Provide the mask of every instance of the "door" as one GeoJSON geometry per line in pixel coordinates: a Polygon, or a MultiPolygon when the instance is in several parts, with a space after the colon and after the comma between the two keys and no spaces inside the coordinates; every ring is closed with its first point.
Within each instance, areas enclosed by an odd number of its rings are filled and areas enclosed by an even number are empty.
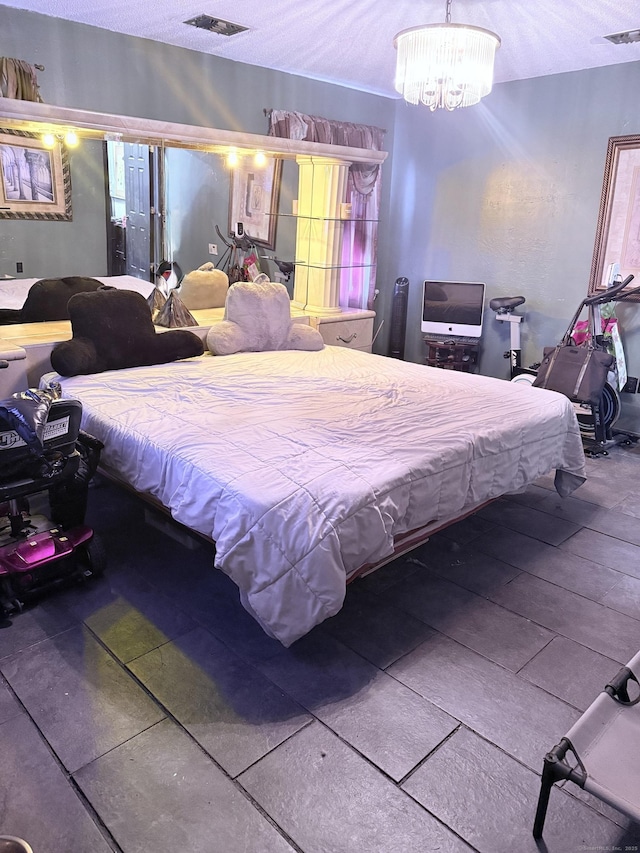
{"type": "Polygon", "coordinates": [[[151,202],[150,159],[151,153],[148,146],[140,143],[124,143],[123,148],[125,171],[126,235],[126,274],[142,279],[150,280],[152,267],[151,223],[151,202]]]}
{"type": "Polygon", "coordinates": [[[163,149],[145,145],[128,143],[118,140],[107,140],[105,144],[105,163],[107,199],[108,275],[122,275],[127,274],[146,280],[153,280],[152,272],[160,262],[155,253],[163,244],[163,217],[159,214],[163,207],[163,149]]]}

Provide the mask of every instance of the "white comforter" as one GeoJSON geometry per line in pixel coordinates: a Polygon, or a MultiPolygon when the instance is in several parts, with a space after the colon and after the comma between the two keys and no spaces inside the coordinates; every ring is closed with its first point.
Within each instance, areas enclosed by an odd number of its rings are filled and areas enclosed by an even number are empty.
{"type": "Polygon", "coordinates": [[[274,352],[202,357],[164,365],[62,379],[65,396],[77,397],[84,405],[83,427],[106,444],[101,461],[139,491],[152,494],[171,510],[174,519],[216,540],[215,564],[239,586],[243,603],[268,632],[287,646],[342,607],[347,577],[361,565],[378,562],[393,552],[394,537],[437,520],[449,520],[493,497],[519,489],[552,469],[560,469],[559,490],[568,493],[584,478],[583,450],[572,405],[559,394],[490,378],[436,369],[333,346],[318,352],[274,352]]]}

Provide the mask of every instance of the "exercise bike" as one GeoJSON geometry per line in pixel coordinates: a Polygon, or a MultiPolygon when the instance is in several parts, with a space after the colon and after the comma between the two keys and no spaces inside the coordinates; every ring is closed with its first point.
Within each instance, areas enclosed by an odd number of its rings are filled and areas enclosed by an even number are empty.
{"type": "Polygon", "coordinates": [[[510,365],[509,377],[511,381],[519,381],[532,382],[536,371],[532,368],[527,369],[522,368],[521,357],[521,337],[520,326],[526,315],[514,313],[515,309],[526,303],[525,296],[514,296],[512,297],[500,297],[489,300],[489,308],[495,312],[497,322],[509,322],[510,334],[510,349],[502,354],[505,359],[509,359],[510,365]],[[518,378],[522,376],[526,378],[522,380],[518,378]],[[530,381],[525,377],[531,376],[530,381]]]}
{"type": "MultiPolygon", "coordinates": [[[[574,408],[586,451],[591,455],[606,455],[609,447],[618,444],[630,444],[637,438],[625,432],[616,432],[613,428],[621,413],[621,403],[619,393],[613,384],[607,381],[602,390],[599,404],[595,406],[574,401],[574,408]]],[[[504,353],[504,358],[510,359],[510,381],[517,383],[533,384],[539,363],[523,369],[521,362],[521,348],[520,327],[525,315],[514,313],[515,309],[523,305],[526,300],[523,296],[493,298],[488,305],[496,313],[496,320],[510,323],[510,350],[504,353]]],[[[569,328],[572,333],[579,317],[585,307],[589,310],[589,328],[594,331],[602,328],[600,306],[612,302],[623,301],[633,294],[640,292],[640,287],[623,293],[624,289],[634,279],[631,274],[625,280],[616,283],[605,291],[596,293],[583,300],[573,318],[569,328]]],[[[603,334],[593,334],[594,345],[602,349],[607,349],[603,334]]]]}

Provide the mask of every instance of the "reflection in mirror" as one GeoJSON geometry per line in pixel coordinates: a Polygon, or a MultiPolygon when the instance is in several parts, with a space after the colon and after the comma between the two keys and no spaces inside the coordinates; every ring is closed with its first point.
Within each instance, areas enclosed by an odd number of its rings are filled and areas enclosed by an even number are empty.
{"type": "Polygon", "coordinates": [[[0,277],[33,278],[80,275],[107,275],[107,254],[105,236],[105,204],[103,150],[102,142],[97,140],[83,140],[78,147],[68,152],[72,186],[71,209],[72,219],[68,221],[49,221],[42,219],[3,218],[0,245],[0,277]]]}
{"type": "MultiPolygon", "coordinates": [[[[268,228],[268,239],[257,254],[267,276],[277,279],[275,257],[291,266],[297,282],[287,282],[302,310],[318,315],[340,313],[342,305],[362,308],[362,297],[371,297],[371,286],[350,291],[350,285],[360,273],[375,269],[375,231],[378,216],[357,211],[352,202],[343,204],[342,182],[328,181],[329,195],[315,192],[314,181],[296,180],[301,162],[329,167],[333,176],[351,165],[363,166],[375,176],[387,154],[377,150],[295,140],[111,114],[97,113],[11,99],[0,99],[0,133],[52,134],[61,141],[71,129],[80,136],[80,145],[70,153],[72,196],[71,221],[52,221],[52,217],[17,219],[11,209],[0,210],[4,226],[0,233],[0,278],[20,280],[77,276],[99,278],[128,262],[127,233],[132,209],[127,200],[127,159],[125,165],[125,227],[116,228],[122,205],[121,186],[111,197],[105,169],[105,139],[133,143],[134,158],[149,158],[149,187],[151,224],[147,229],[152,261],[147,263],[147,254],[132,263],[136,286],[152,285],[157,263],[171,255],[177,265],[180,251],[183,273],[221,256],[209,244],[218,246],[218,219],[222,219],[221,235],[230,233],[224,211],[225,201],[208,197],[200,180],[194,188],[190,170],[186,187],[181,187],[183,209],[174,215],[177,233],[166,237],[166,227],[173,202],[164,183],[164,154],[168,147],[225,158],[233,148],[242,159],[255,156],[257,152],[284,160],[279,212],[271,202],[268,213],[277,215],[276,239],[268,228]],[[313,269],[318,282],[312,294],[305,282],[313,269]],[[301,221],[306,219],[307,240],[300,243],[301,221]],[[318,257],[310,254],[312,245],[324,254],[318,257]],[[293,214],[293,201],[298,201],[298,215],[293,214]],[[202,207],[193,213],[190,206],[195,202],[202,207]],[[372,235],[364,234],[370,224],[372,235]]],[[[203,156],[204,179],[220,186],[223,200],[231,195],[219,160],[211,167],[209,157],[203,156]]],[[[260,210],[267,183],[253,176],[251,196],[245,199],[246,216],[260,210]]],[[[138,178],[135,166],[130,176],[133,183],[138,178]]],[[[146,197],[146,184],[137,197],[146,197]]]]}
{"type": "MultiPolygon", "coordinates": [[[[0,324],[3,309],[20,309],[32,284],[39,279],[78,276],[97,278],[127,275],[140,280],[140,292],[146,293],[161,260],[173,261],[185,273],[209,261],[224,269],[230,258],[216,231],[216,225],[225,238],[229,235],[230,171],[223,154],[187,148],[151,146],[114,139],[81,138],[79,146],[68,152],[72,187],[72,220],[64,222],[6,219],[0,239],[0,324]]],[[[283,159],[278,196],[278,214],[273,249],[256,244],[260,270],[276,281],[281,280],[292,294],[294,276],[283,274],[273,259],[294,260],[296,221],[291,215],[297,191],[298,169],[294,159],[283,159]]]]}
{"type": "MultiPolygon", "coordinates": [[[[196,269],[208,260],[225,271],[230,263],[242,264],[245,254],[241,251],[239,257],[233,258],[220,238],[218,230],[229,243],[228,234],[237,232],[237,224],[230,219],[230,170],[224,157],[215,153],[185,149],[167,148],[165,160],[165,240],[170,260],[177,261],[184,272],[196,269]],[[209,254],[210,243],[216,248],[217,254],[209,254]]],[[[273,280],[278,280],[283,276],[272,258],[293,259],[295,246],[295,221],[293,217],[277,216],[274,228],[275,241],[273,249],[256,242],[255,247],[259,268],[273,280]]],[[[297,184],[297,167],[294,161],[283,161],[278,212],[291,212],[293,195],[297,184]]],[[[292,281],[285,282],[291,290],[292,281]]],[[[245,220],[244,226],[250,234],[245,220]]]]}

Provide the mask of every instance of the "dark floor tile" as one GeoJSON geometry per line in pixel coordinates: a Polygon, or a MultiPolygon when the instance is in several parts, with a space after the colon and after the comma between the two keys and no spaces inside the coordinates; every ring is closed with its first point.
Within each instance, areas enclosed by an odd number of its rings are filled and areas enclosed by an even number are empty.
{"type": "Polygon", "coordinates": [[[640,460],[625,449],[614,448],[607,457],[601,456],[592,460],[587,460],[587,481],[577,489],[573,496],[583,501],[587,501],[603,507],[610,508],[620,503],[621,498],[635,492],[637,488],[637,478],[640,471],[640,460]]]}
{"type": "Polygon", "coordinates": [[[403,655],[409,652],[432,633],[431,629],[422,621],[415,619],[388,603],[386,596],[369,594],[357,581],[348,587],[345,604],[338,614],[322,623],[322,630],[326,631],[363,657],[378,667],[383,669],[403,655]]]}
{"type": "Polygon", "coordinates": [[[614,506],[612,511],[620,511],[628,515],[634,516],[636,518],[640,518],[640,494],[637,489],[622,497],[614,506]]]}
{"type": "Polygon", "coordinates": [[[470,542],[479,535],[486,533],[494,527],[492,523],[476,515],[472,515],[443,529],[439,535],[456,542],[460,544],[466,544],[470,542]]]}
{"type": "Polygon", "coordinates": [[[4,722],[12,717],[16,716],[24,712],[20,705],[4,681],[0,678],[0,723],[4,722]]]}
{"type": "Polygon", "coordinates": [[[615,480],[608,479],[590,476],[584,484],[574,493],[574,497],[582,501],[591,503],[597,506],[610,509],[616,505],[620,499],[620,492],[616,487],[615,480]]]}
{"type": "Polygon", "coordinates": [[[484,553],[475,547],[474,543],[447,553],[439,547],[440,543],[432,543],[436,547],[430,550],[429,545],[421,550],[419,556],[408,559],[426,567],[441,576],[473,592],[486,597],[490,591],[510,581],[519,574],[520,569],[484,553]]]}
{"type": "MultiPolygon", "coordinates": [[[[535,484],[531,484],[523,492],[506,495],[505,498],[510,501],[521,505],[539,508],[541,503],[549,497],[549,490],[540,486],[535,484]]],[[[553,494],[557,494],[554,489],[553,494]]]]}
{"type": "Polygon", "coordinates": [[[552,545],[558,545],[574,533],[579,530],[579,526],[562,519],[557,519],[547,513],[503,499],[495,502],[481,510],[479,514],[483,519],[502,527],[506,527],[552,545]]]}
{"type": "Polygon", "coordinates": [[[97,609],[85,618],[85,623],[113,654],[122,661],[128,662],[180,635],[192,629],[196,623],[183,611],[175,606],[175,602],[157,591],[145,580],[136,576],[130,578],[122,592],[111,602],[97,609]]]}
{"type": "Polygon", "coordinates": [[[588,707],[608,682],[619,670],[620,664],[612,659],[599,654],[571,640],[561,637],[557,637],[520,671],[521,676],[567,702],[582,711],[588,707]]]}
{"type": "Polygon", "coordinates": [[[548,493],[546,498],[538,504],[538,508],[559,518],[573,522],[581,526],[590,526],[590,523],[602,515],[605,515],[611,511],[606,508],[580,498],[580,492],[578,489],[572,496],[561,497],[556,493],[548,493]]]}
{"type": "Polygon", "coordinates": [[[622,507],[608,509],[573,498],[549,498],[540,506],[543,510],[549,512],[559,518],[565,518],[582,526],[626,542],[640,546],[640,525],[634,515],[626,513],[622,507]]]}
{"type": "Polygon", "coordinates": [[[74,776],[82,790],[99,814],[121,849],[127,853],[174,853],[181,850],[191,853],[249,853],[291,853],[292,848],[267,819],[255,809],[243,794],[182,730],[168,721],[163,721],[79,770],[74,776]]]}
{"type": "Polygon", "coordinates": [[[85,628],[75,628],[1,661],[0,669],[66,768],[73,771],[160,720],[164,715],[160,708],[101,646],[85,628]]]}
{"type": "MultiPolygon", "coordinates": [[[[532,836],[533,819],[540,788],[540,776],[520,764],[491,744],[464,728],[457,732],[402,785],[409,794],[481,853],[539,853],[540,848],[532,836]]],[[[544,828],[543,839],[547,853],[565,853],[569,851],[605,849],[614,850],[624,834],[622,829],[563,791],[557,789],[552,792],[544,828]]]]}
{"type": "Polygon", "coordinates": [[[243,661],[203,628],[198,629],[133,661],[129,667],[150,692],[157,698],[194,738],[231,776],[235,776],[307,723],[312,718],[254,668],[243,661]]]}
{"type": "MultiPolygon", "coordinates": [[[[56,591],[0,632],[0,670],[9,665],[18,700],[0,678],[0,831],[6,831],[5,811],[31,817],[31,802],[44,818],[39,824],[16,823],[17,834],[39,842],[33,853],[101,852],[112,829],[123,853],[190,850],[273,853],[291,849],[270,818],[280,823],[297,851],[331,853],[468,850],[459,833],[480,851],[527,850],[543,755],[568,729],[605,680],[640,647],[638,586],[636,517],[640,517],[640,455],[615,447],[608,457],[587,461],[588,480],[570,499],[558,499],[551,476],[485,511],[442,531],[420,548],[350,586],[344,610],[288,650],[267,636],[240,604],[237,587],[214,567],[214,546],[184,540],[181,527],[152,524],[139,499],[97,478],[90,491],[88,521],[100,533],[108,553],[107,573],[100,581],[56,591]],[[82,802],[19,701],[23,700],[50,743],[73,763],[95,758],[75,775],[109,829],[95,828],[90,807],[82,826],[75,821],[82,802]],[[484,649],[481,655],[438,633],[423,620],[428,612],[442,631],[447,607],[451,631],[484,649]],[[163,714],[135,680],[134,672],[179,721],[154,723],[163,714]],[[130,661],[131,676],[88,631],[79,639],[82,620],[123,660],[130,661]],[[224,772],[239,773],[255,803],[224,772]],[[10,754],[9,795],[5,797],[5,756],[10,754]],[[530,645],[531,631],[548,641],[544,648],[530,645]],[[423,807],[393,783],[407,777],[406,785],[423,807]],[[613,553],[630,565],[601,563],[613,553]],[[516,676],[503,666],[523,666],[516,676]]],[[[637,826],[622,834],[600,816],[625,824],[624,816],[577,788],[570,794],[554,789],[545,837],[550,853],[573,853],[580,847],[638,845],[637,826]]]]}
{"type": "Polygon", "coordinates": [[[242,606],[238,589],[231,579],[213,567],[213,555],[197,553],[192,560],[192,553],[183,549],[177,562],[163,561],[157,568],[147,567],[144,575],[161,593],[174,602],[175,607],[186,613],[197,623],[205,627],[231,649],[248,661],[267,658],[283,649],[281,643],[267,635],[257,622],[242,606]]]}
{"type": "Polygon", "coordinates": [[[25,839],[36,853],[80,853],[87,850],[93,853],[108,853],[112,850],[93,819],[86,810],[66,776],[49,751],[36,727],[26,715],[14,717],[0,725],[1,784],[0,805],[0,833],[25,839]]]}
{"type": "Polygon", "coordinates": [[[582,529],[559,546],[562,550],[587,558],[595,562],[634,577],[640,577],[640,546],[635,545],[589,529],[582,529]]]}
{"type": "Polygon", "coordinates": [[[420,694],[458,720],[533,769],[539,770],[545,753],[573,724],[579,716],[578,712],[539,688],[444,636],[437,636],[424,643],[414,651],[388,669],[389,674],[420,694]]]}
{"type": "Polygon", "coordinates": [[[405,583],[388,591],[387,599],[398,608],[402,609],[453,639],[514,671],[519,669],[550,641],[553,635],[547,630],[457,585],[439,577],[426,569],[411,576],[405,583]]]}
{"type": "Polygon", "coordinates": [[[116,601],[124,589],[142,581],[132,566],[123,571],[116,571],[113,563],[103,576],[78,585],[74,585],[59,591],[56,596],[54,604],[61,614],[67,614],[70,622],[78,623],[83,622],[101,610],[109,607],[116,601]]]}
{"type": "Polygon", "coordinates": [[[457,722],[423,698],[391,678],[327,635],[305,638],[293,647],[263,664],[264,671],[272,680],[376,765],[397,781],[404,776],[456,727],[457,722]]]}
{"type": "Polygon", "coordinates": [[[469,847],[324,727],[317,723],[303,730],[240,776],[238,781],[304,853],[392,853],[436,850],[441,853],[470,853],[469,847]]]}
{"type": "Polygon", "coordinates": [[[629,660],[640,648],[640,622],[597,603],[533,576],[523,573],[511,583],[492,594],[492,598],[498,603],[545,627],[615,660],[623,663],[629,660]]]}
{"type": "Polygon", "coordinates": [[[602,603],[609,607],[636,619],[640,619],[640,579],[632,577],[621,575],[621,581],[602,599],[602,603]]]}
{"type": "Polygon", "coordinates": [[[395,584],[403,582],[404,579],[416,571],[416,567],[404,556],[396,559],[374,571],[369,574],[357,579],[353,582],[362,586],[372,593],[378,594],[383,593],[386,589],[395,584]]]}
{"type": "Polygon", "coordinates": [[[304,695],[303,706],[313,712],[317,707],[350,698],[371,684],[379,673],[379,669],[325,632],[313,632],[299,640],[286,650],[281,646],[279,652],[268,660],[255,664],[272,680],[291,696],[304,695]]]}
{"type": "Polygon", "coordinates": [[[606,594],[620,582],[620,573],[591,561],[585,557],[575,555],[514,531],[506,531],[500,536],[481,537],[474,543],[474,547],[535,576],[548,580],[559,586],[596,601],[601,601],[606,594]]]}
{"type": "Polygon", "coordinates": [[[62,603],[62,590],[49,596],[30,606],[22,612],[11,616],[11,624],[4,628],[0,628],[0,659],[9,656],[65,631],[79,622],[78,618],[67,611],[62,603]]]}
{"type": "Polygon", "coordinates": [[[214,549],[209,543],[197,550],[190,549],[164,534],[144,526],[145,534],[140,542],[133,548],[129,547],[118,560],[129,571],[133,569],[155,587],[169,595],[183,588],[188,588],[192,579],[206,584],[208,577],[213,573],[214,549]]]}

